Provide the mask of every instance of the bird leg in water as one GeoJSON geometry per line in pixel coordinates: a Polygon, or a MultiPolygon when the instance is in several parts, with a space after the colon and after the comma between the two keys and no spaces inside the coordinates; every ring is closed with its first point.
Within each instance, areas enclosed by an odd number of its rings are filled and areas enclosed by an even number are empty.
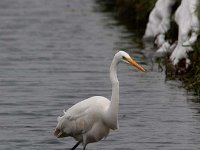
{"type": "Polygon", "coordinates": [[[83,148],[83,150],[86,150],[86,144],[83,148]]]}
{"type": "Polygon", "coordinates": [[[82,141],[78,141],[70,150],[75,150],[81,142],[82,141]]]}

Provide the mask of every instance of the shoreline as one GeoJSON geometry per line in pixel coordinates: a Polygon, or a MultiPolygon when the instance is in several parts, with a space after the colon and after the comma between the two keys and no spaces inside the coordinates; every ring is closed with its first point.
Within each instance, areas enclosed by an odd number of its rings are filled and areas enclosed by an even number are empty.
{"type": "MultiPolygon", "coordinates": [[[[103,1],[97,0],[97,4],[98,3],[103,6],[103,11],[112,12],[114,13],[114,18],[116,18],[120,23],[125,25],[130,31],[131,32],[135,32],[133,31],[137,30],[139,38],[142,38],[143,35],[149,18],[149,15],[154,6],[156,2],[156,0],[151,0],[147,1],[143,0],[139,1],[140,0],[112,0],[108,2],[104,0],[103,1]]],[[[197,40],[193,46],[194,51],[189,54],[188,56],[191,61],[191,65],[190,66],[187,70],[178,72],[177,70],[183,70],[182,65],[175,67],[172,65],[170,63],[168,56],[161,58],[163,63],[166,67],[166,76],[173,79],[177,79],[183,82],[184,87],[188,90],[190,90],[194,91],[196,95],[200,96],[200,40],[199,35],[197,40]]],[[[167,32],[167,36],[172,40],[176,39],[177,37],[177,26],[175,22],[171,20],[171,25],[172,25],[171,29],[167,32]]],[[[199,20],[200,20],[200,2],[197,7],[197,11],[199,20]]]]}

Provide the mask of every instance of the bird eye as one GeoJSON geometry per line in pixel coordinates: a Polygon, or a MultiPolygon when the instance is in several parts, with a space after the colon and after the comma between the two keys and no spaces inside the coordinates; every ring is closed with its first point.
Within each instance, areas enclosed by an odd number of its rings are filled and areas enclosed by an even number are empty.
{"type": "Polygon", "coordinates": [[[126,60],[126,57],[122,56],[122,59],[125,60],[126,60]]]}

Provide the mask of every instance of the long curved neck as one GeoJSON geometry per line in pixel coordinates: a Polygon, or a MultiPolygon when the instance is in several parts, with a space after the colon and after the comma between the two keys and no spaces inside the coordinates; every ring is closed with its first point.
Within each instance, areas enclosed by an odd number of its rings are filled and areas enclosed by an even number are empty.
{"type": "Polygon", "coordinates": [[[111,64],[110,69],[110,78],[112,86],[112,93],[111,100],[108,110],[108,121],[111,128],[112,129],[117,129],[118,127],[118,119],[119,103],[119,82],[117,76],[117,66],[119,62],[118,60],[114,58],[111,64]]]}

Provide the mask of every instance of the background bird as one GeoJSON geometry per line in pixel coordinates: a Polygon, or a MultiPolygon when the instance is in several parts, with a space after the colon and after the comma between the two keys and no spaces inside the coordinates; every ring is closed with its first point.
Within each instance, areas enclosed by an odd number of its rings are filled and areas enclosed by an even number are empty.
{"type": "Polygon", "coordinates": [[[145,70],[130,57],[127,53],[123,51],[119,51],[114,57],[110,67],[110,78],[112,85],[112,93],[111,100],[101,96],[94,96],[80,102],[74,105],[70,108],[64,112],[64,116],[58,117],[58,123],[55,130],[54,134],[57,138],[61,138],[69,136],[73,137],[77,142],[71,150],[74,150],[81,142],[83,145],[83,150],[85,150],[87,144],[100,141],[100,140],[108,135],[110,130],[114,130],[118,128],[118,121],[119,99],[119,82],[117,76],[117,66],[119,62],[123,61],[135,67],[144,72],[145,70]]]}

